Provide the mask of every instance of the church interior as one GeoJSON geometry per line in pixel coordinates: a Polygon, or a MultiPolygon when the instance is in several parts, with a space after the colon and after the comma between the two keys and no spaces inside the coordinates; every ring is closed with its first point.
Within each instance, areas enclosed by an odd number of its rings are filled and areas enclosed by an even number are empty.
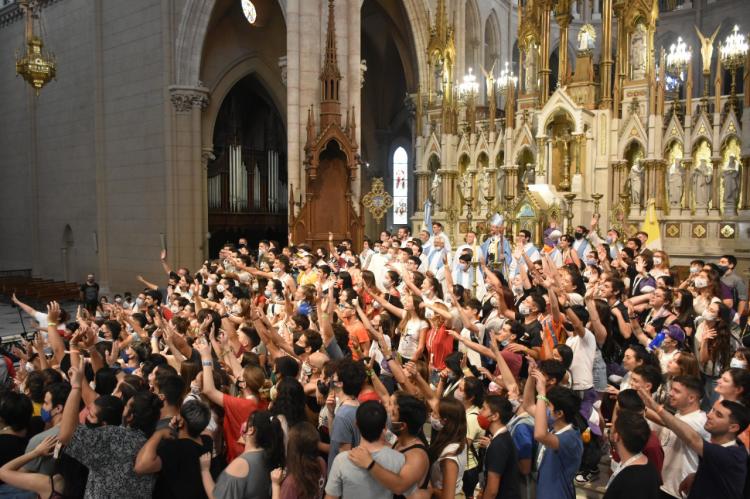
{"type": "Polygon", "coordinates": [[[263,239],[323,244],[331,231],[336,239],[377,239],[381,231],[409,227],[414,235],[431,222],[441,222],[450,238],[458,242],[468,230],[486,235],[493,215],[502,215],[513,232],[528,229],[538,245],[552,223],[568,232],[597,218],[601,232],[613,228],[626,240],[647,221],[658,223],[662,246],[678,267],[698,256],[736,255],[743,273],[750,267],[750,91],[749,11],[746,0],[138,0],[0,0],[0,113],[4,123],[0,137],[0,272],[28,271],[33,276],[74,283],[93,271],[104,289],[121,291],[134,286],[133,275],[158,276],[160,250],[187,268],[196,268],[226,243],[245,236],[252,245],[263,239]]]}

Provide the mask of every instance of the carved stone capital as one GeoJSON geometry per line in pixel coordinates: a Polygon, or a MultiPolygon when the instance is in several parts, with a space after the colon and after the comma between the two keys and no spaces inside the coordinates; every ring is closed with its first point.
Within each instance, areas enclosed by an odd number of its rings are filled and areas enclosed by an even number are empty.
{"type": "Polygon", "coordinates": [[[178,86],[169,86],[170,95],[170,99],[177,113],[185,113],[190,112],[193,108],[204,109],[208,104],[208,89],[201,86],[192,87],[178,86]]]}

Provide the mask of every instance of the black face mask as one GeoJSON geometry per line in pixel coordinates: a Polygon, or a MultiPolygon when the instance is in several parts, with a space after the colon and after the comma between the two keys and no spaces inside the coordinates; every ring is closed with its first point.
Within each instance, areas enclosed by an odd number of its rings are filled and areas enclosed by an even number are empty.
{"type": "Polygon", "coordinates": [[[303,347],[295,343],[294,345],[293,343],[293,350],[295,355],[299,356],[305,353],[305,347],[303,347]]]}
{"type": "Polygon", "coordinates": [[[584,233],[576,232],[575,231],[574,236],[576,240],[580,240],[583,239],[584,235],[582,234],[584,233]]]}

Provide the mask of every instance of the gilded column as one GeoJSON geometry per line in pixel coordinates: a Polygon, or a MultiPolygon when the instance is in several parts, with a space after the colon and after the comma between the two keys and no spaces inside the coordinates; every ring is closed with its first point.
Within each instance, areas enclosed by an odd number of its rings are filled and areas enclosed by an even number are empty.
{"type": "Polygon", "coordinates": [[[428,196],[429,184],[430,176],[431,176],[430,172],[420,171],[416,172],[417,188],[417,204],[415,208],[417,212],[418,211],[422,210],[425,202],[428,196]]]}
{"type": "MultiPolygon", "coordinates": [[[[747,156],[741,159],[741,191],[739,209],[742,210],[746,210],[750,209],[750,200],[748,199],[750,196],[750,156],[747,156]]],[[[750,92],[746,92],[746,94],[750,94],[750,92]]]]}
{"type": "Polygon", "coordinates": [[[568,45],[568,30],[572,17],[570,13],[570,4],[569,0],[559,0],[556,9],[556,19],[560,29],[559,59],[558,80],[560,86],[564,85],[567,79],[569,62],[567,49],[568,45]]]}
{"type": "Polygon", "coordinates": [[[545,137],[540,137],[536,139],[537,141],[537,150],[538,166],[536,175],[546,177],[546,156],[545,137]]]}
{"type": "Polygon", "coordinates": [[[711,211],[719,211],[721,206],[720,187],[721,182],[720,169],[721,158],[712,158],[713,171],[711,191],[712,191],[711,202],[711,211]]]}
{"type": "Polygon", "coordinates": [[[693,162],[691,157],[685,157],[682,161],[684,172],[683,192],[682,209],[692,213],[694,204],[693,182],[690,180],[692,177],[692,164],[693,162]]]}
{"type": "Polygon", "coordinates": [[[549,94],[549,84],[551,71],[549,67],[550,29],[551,31],[551,14],[552,2],[549,0],[543,1],[542,10],[541,43],[540,50],[540,77],[541,83],[539,103],[541,107],[545,104],[549,94]]]}
{"type": "Polygon", "coordinates": [[[612,32],[612,0],[603,0],[602,25],[603,30],[601,51],[601,72],[600,76],[601,86],[600,92],[601,94],[601,108],[606,109],[610,108],[612,101],[611,90],[612,82],[611,78],[612,68],[612,50],[611,46],[612,32]]]}
{"type": "Polygon", "coordinates": [[[656,208],[659,210],[665,210],[667,206],[666,185],[666,160],[655,160],[656,192],[656,208]]]}

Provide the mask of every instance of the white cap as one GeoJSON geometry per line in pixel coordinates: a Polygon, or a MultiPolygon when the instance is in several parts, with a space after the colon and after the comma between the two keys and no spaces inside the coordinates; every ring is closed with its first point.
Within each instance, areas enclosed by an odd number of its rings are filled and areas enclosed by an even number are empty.
{"type": "Polygon", "coordinates": [[[503,218],[500,214],[496,213],[495,213],[491,219],[490,221],[491,225],[496,226],[502,226],[504,222],[503,218]]]}

